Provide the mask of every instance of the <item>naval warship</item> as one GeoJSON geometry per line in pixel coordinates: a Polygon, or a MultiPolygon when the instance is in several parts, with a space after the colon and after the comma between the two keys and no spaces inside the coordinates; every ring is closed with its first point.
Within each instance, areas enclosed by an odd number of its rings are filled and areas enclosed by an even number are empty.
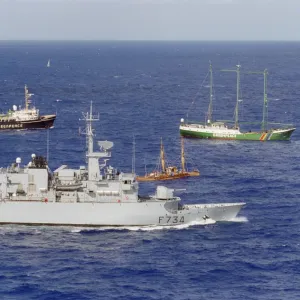
{"type": "Polygon", "coordinates": [[[192,222],[221,221],[229,221],[235,218],[245,203],[196,204],[190,205],[183,205],[180,198],[174,195],[175,190],[162,186],[157,186],[155,194],[148,196],[140,196],[138,192],[138,184],[135,173],[124,173],[106,163],[111,158],[111,150],[114,142],[106,141],[97,141],[99,151],[94,151],[94,131],[92,127],[92,122],[99,119],[92,114],[92,103],[89,112],[83,115],[86,122],[86,127],[84,131],[87,141],[87,150],[86,154],[87,164],[76,169],[71,169],[64,165],[51,172],[44,157],[32,154],[30,161],[24,165],[19,157],[9,167],[0,169],[0,224],[49,225],[96,226],[125,226],[172,225],[187,224],[192,222]]]}
{"type": "Polygon", "coordinates": [[[23,108],[13,105],[12,110],[10,110],[5,114],[0,114],[0,131],[7,130],[18,130],[41,129],[47,129],[53,127],[53,124],[57,116],[53,114],[49,115],[40,115],[39,110],[34,107],[35,106],[30,107],[31,101],[31,96],[34,94],[29,93],[26,84],[25,86],[25,107],[23,108]]]}

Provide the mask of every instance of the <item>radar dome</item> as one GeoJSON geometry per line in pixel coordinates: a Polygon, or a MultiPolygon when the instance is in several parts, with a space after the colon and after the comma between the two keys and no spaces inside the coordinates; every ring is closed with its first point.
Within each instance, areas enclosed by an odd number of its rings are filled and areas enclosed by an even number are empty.
{"type": "Polygon", "coordinates": [[[13,105],[13,111],[17,111],[17,106],[15,105],[13,105]]]}
{"type": "Polygon", "coordinates": [[[31,156],[31,157],[33,160],[36,156],[37,155],[33,153],[31,156]]]}
{"type": "Polygon", "coordinates": [[[181,123],[184,123],[184,118],[181,118],[181,123]]]}
{"type": "Polygon", "coordinates": [[[21,163],[21,158],[19,157],[16,158],[16,163],[19,164],[21,163]]]}

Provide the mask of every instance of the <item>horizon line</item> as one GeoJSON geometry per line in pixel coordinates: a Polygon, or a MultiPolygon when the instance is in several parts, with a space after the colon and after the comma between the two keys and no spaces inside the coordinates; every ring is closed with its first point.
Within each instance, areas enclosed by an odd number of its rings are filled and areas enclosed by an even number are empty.
{"type": "Polygon", "coordinates": [[[188,40],[180,39],[176,40],[160,39],[143,39],[145,40],[139,39],[1,39],[0,37],[0,42],[236,42],[290,42],[300,42],[300,40],[286,40],[274,39],[270,40],[256,39],[258,40],[252,39],[238,40],[230,39],[226,40],[222,39],[218,40],[218,39],[213,40],[197,39],[186,39],[188,40]]]}

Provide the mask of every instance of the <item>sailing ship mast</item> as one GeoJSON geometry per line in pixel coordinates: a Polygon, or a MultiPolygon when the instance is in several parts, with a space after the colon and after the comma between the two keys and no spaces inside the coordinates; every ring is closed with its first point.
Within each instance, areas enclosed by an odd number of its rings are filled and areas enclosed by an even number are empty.
{"type": "Polygon", "coordinates": [[[185,167],[185,160],[184,145],[184,140],[182,136],[181,138],[181,161],[182,169],[182,173],[186,172],[185,167]]]}
{"type": "Polygon", "coordinates": [[[239,104],[240,88],[240,67],[242,66],[238,65],[235,67],[237,67],[236,71],[237,75],[237,90],[236,94],[238,95],[236,95],[237,99],[236,101],[235,116],[235,128],[238,128],[238,116],[239,118],[238,112],[239,104]]]}
{"type": "Polygon", "coordinates": [[[212,65],[210,61],[209,71],[210,75],[210,101],[208,109],[207,120],[208,125],[210,122],[211,124],[212,119],[213,97],[213,82],[212,65]]]}
{"type": "Polygon", "coordinates": [[[165,159],[164,147],[163,144],[162,139],[161,137],[161,141],[160,154],[161,162],[162,172],[164,173],[166,172],[165,159]]]}
{"type": "Polygon", "coordinates": [[[237,76],[237,80],[236,95],[236,100],[235,113],[234,111],[235,117],[235,128],[238,128],[239,116],[238,112],[239,110],[240,86],[240,69],[241,65],[236,65],[236,69],[234,70],[229,70],[225,69],[220,71],[232,72],[236,72],[237,76]]]}
{"type": "Polygon", "coordinates": [[[264,78],[264,84],[263,101],[263,113],[261,129],[264,131],[267,129],[268,117],[268,105],[267,88],[267,77],[268,73],[267,69],[264,69],[264,71],[250,72],[247,73],[252,74],[263,74],[264,78]]]}
{"type": "Polygon", "coordinates": [[[267,89],[267,77],[268,73],[266,68],[263,73],[264,77],[264,99],[263,112],[262,129],[263,130],[267,129],[266,128],[266,125],[268,121],[268,106],[267,89]]]}

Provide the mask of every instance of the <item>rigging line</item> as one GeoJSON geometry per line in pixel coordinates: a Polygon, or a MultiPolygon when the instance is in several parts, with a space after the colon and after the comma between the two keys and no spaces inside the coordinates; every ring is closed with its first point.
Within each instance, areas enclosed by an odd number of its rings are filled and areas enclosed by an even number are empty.
{"type": "Polygon", "coordinates": [[[195,95],[189,108],[188,109],[187,114],[186,112],[187,119],[188,121],[188,115],[190,111],[191,110],[193,105],[194,105],[196,99],[199,94],[200,91],[203,87],[204,83],[206,80],[208,76],[209,72],[206,74],[206,76],[203,81],[195,95]]]}
{"type": "Polygon", "coordinates": [[[187,163],[188,164],[189,164],[194,168],[198,167],[197,166],[197,164],[196,164],[194,159],[193,159],[192,155],[188,155],[190,154],[186,155],[185,156],[187,163]]]}
{"type": "Polygon", "coordinates": [[[160,155],[157,159],[157,163],[156,164],[154,172],[155,171],[160,171],[161,167],[160,163],[161,165],[160,159],[160,155]]]}

